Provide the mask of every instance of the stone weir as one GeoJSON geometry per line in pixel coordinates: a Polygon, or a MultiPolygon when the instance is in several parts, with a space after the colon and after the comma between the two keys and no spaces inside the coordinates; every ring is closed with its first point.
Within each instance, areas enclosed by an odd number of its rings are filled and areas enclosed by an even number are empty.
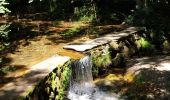
{"type": "Polygon", "coordinates": [[[91,40],[92,41],[87,41],[83,43],[77,44],[69,44],[63,47],[65,49],[70,49],[79,52],[92,55],[93,65],[96,67],[106,67],[102,69],[104,69],[109,66],[124,67],[125,67],[125,58],[134,55],[139,54],[139,49],[141,48],[140,41],[142,34],[146,33],[145,32],[145,27],[130,27],[118,32],[114,32],[106,34],[98,38],[91,40]]]}
{"type": "MultiPolygon", "coordinates": [[[[13,81],[1,87],[0,88],[0,100],[16,100],[20,99],[29,100],[54,100],[52,99],[59,100],[65,100],[71,74],[71,67],[72,60],[68,57],[56,55],[36,65],[29,68],[27,74],[21,77],[17,78],[13,81]]],[[[137,40],[137,36],[134,34],[140,31],[142,31],[145,29],[142,27],[130,27],[120,32],[118,32],[110,33],[98,38],[76,45],[78,44],[72,44],[64,46],[65,49],[71,49],[80,52],[90,52],[95,56],[92,56],[92,60],[94,65],[97,66],[104,66],[104,67],[108,65],[113,61],[115,66],[118,66],[122,64],[121,56],[122,52],[127,52],[123,54],[128,56],[134,54],[137,50],[138,52],[137,46],[134,41],[137,40]],[[118,52],[113,55],[112,61],[107,60],[108,56],[107,55],[107,51],[111,48],[113,47],[115,52],[118,52]],[[95,57],[99,55],[92,51],[99,51],[102,55],[102,57],[105,63],[104,64],[96,62],[98,58],[97,57],[95,57]],[[129,48],[130,45],[133,48],[129,48]],[[100,47],[96,49],[96,47],[100,47]],[[101,50],[99,49],[102,48],[101,50]]]]}
{"type": "MultiPolygon", "coordinates": [[[[74,61],[69,57],[56,55],[52,57],[33,66],[29,68],[27,74],[21,77],[17,78],[11,82],[0,87],[0,100],[16,100],[20,99],[25,100],[67,100],[67,95],[69,84],[70,79],[72,75],[72,67],[71,67],[74,61]]],[[[87,54],[91,54],[92,64],[93,65],[92,72],[93,76],[98,75],[98,74],[95,70],[99,70],[99,74],[101,71],[102,73],[107,72],[107,67],[112,66],[124,67],[125,65],[125,58],[134,55],[138,55],[140,53],[139,50],[141,47],[140,43],[141,37],[140,35],[144,34],[145,28],[143,27],[128,27],[127,29],[117,32],[115,32],[109,33],[93,40],[78,44],[69,44],[63,47],[63,48],[68,49],[70,49],[87,54]]]]}
{"type": "Polygon", "coordinates": [[[94,39],[90,41],[87,41],[83,43],[77,44],[70,44],[63,47],[65,49],[69,49],[74,50],[79,52],[83,52],[89,50],[90,50],[97,47],[102,45],[109,44],[111,42],[118,42],[122,39],[127,37],[140,31],[144,31],[145,28],[143,27],[130,27],[126,28],[126,29],[119,32],[114,32],[110,33],[98,38],[94,39]]]}

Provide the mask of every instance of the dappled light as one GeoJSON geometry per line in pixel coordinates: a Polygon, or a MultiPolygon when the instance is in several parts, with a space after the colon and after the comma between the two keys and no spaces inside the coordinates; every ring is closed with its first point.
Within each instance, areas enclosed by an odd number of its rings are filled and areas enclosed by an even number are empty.
{"type": "Polygon", "coordinates": [[[170,98],[170,18],[170,5],[168,0],[0,0],[0,100],[14,100],[18,99],[29,100],[147,100],[169,100],[170,98]]]}

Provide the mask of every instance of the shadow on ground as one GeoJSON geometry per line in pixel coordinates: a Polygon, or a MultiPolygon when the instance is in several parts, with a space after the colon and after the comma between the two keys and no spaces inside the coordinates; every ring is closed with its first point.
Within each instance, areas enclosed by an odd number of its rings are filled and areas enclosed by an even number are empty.
{"type": "Polygon", "coordinates": [[[94,84],[102,90],[120,94],[120,98],[127,100],[169,100],[170,98],[170,56],[166,55],[159,55],[157,56],[147,57],[135,58],[131,58],[131,59],[127,61],[127,68],[125,73],[122,73],[118,74],[114,72],[112,73],[110,73],[106,76],[95,79],[94,84]]]}
{"type": "Polygon", "coordinates": [[[123,85],[121,85],[117,88],[119,88],[117,91],[121,93],[123,98],[130,100],[147,100],[169,100],[170,98],[170,56],[161,55],[159,56],[146,57],[131,59],[133,60],[129,61],[129,67],[127,71],[128,73],[132,73],[134,74],[134,78],[132,82],[130,82],[122,81],[123,85]]]}
{"type": "Polygon", "coordinates": [[[43,76],[44,78],[44,73],[46,76],[46,71],[44,70],[41,70],[37,71],[32,71],[21,77],[16,77],[15,79],[13,78],[12,82],[10,79],[10,83],[6,84],[0,88],[0,99],[5,100],[15,100],[20,97],[25,96],[27,93],[27,96],[30,91],[31,93],[31,90],[35,87],[33,86],[37,84],[34,83],[36,83],[42,79],[43,76]]]}

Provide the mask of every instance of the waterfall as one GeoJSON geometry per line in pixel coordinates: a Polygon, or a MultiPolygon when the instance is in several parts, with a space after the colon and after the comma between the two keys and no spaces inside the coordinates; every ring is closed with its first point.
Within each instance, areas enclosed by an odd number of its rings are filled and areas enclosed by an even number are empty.
{"type": "Polygon", "coordinates": [[[68,93],[68,99],[73,100],[119,100],[116,98],[118,98],[117,96],[109,93],[107,93],[103,91],[99,90],[99,88],[95,87],[94,83],[93,85],[92,68],[92,61],[90,56],[87,56],[83,58],[78,61],[75,61],[72,65],[72,75],[70,81],[70,85],[68,93]]]}
{"type": "Polygon", "coordinates": [[[75,98],[78,100],[80,100],[82,98],[87,98],[84,100],[86,100],[90,99],[90,95],[93,93],[94,89],[93,87],[94,87],[92,82],[93,82],[92,72],[91,71],[92,67],[92,63],[91,58],[90,56],[87,56],[83,58],[78,61],[75,61],[72,66],[72,76],[70,81],[70,85],[68,98],[72,100],[75,100],[75,98]]]}

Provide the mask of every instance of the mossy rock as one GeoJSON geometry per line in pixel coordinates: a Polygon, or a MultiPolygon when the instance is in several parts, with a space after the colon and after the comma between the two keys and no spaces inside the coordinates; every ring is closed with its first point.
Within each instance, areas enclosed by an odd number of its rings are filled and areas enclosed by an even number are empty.
{"type": "Polygon", "coordinates": [[[112,58],[112,62],[113,66],[118,67],[125,67],[126,63],[125,65],[125,56],[121,53],[117,53],[116,57],[113,59],[112,58]]]}
{"type": "Polygon", "coordinates": [[[122,52],[125,57],[129,57],[137,53],[135,52],[138,52],[138,50],[131,46],[127,47],[128,46],[124,46],[123,52],[122,52]]]}
{"type": "Polygon", "coordinates": [[[113,41],[109,43],[110,47],[113,48],[118,51],[120,48],[119,44],[116,42],[113,41]]]}
{"type": "Polygon", "coordinates": [[[112,59],[110,51],[110,47],[111,46],[107,45],[101,49],[97,49],[97,50],[91,52],[93,65],[94,66],[106,68],[110,66],[108,65],[111,65],[112,61],[111,63],[112,60],[110,59],[112,59]]]}
{"type": "Polygon", "coordinates": [[[29,95],[22,99],[25,100],[65,100],[66,96],[66,92],[67,90],[69,85],[69,81],[71,76],[72,71],[71,70],[71,66],[72,60],[68,61],[62,66],[58,66],[56,69],[52,70],[54,71],[52,72],[36,85],[33,91],[29,93],[29,95]]]}

